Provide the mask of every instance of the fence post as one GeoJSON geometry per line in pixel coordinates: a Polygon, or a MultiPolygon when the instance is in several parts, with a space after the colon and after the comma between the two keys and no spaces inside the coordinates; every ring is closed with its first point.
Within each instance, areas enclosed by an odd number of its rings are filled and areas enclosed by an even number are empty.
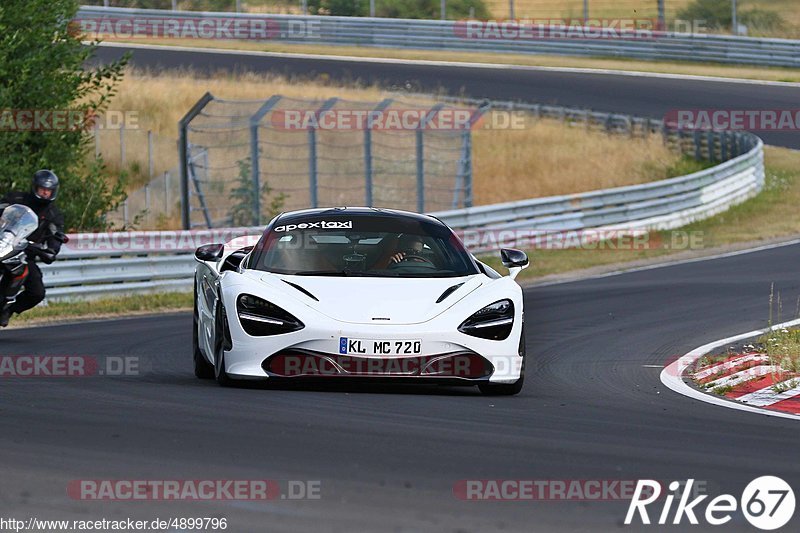
{"type": "Polygon", "coordinates": [[[148,176],[151,181],[153,178],[154,171],[153,150],[153,137],[152,130],[148,130],[147,134],[148,148],[148,176]]]}
{"type": "MultiPolygon", "coordinates": [[[[372,121],[368,119],[364,132],[364,155],[365,177],[365,204],[368,208],[373,206],[373,170],[372,147],[372,121]]],[[[373,113],[380,113],[390,106],[394,99],[385,99],[372,110],[373,113]]]]}
{"type": "Polygon", "coordinates": [[[716,136],[714,131],[708,131],[706,135],[706,142],[708,149],[708,160],[712,163],[716,163],[716,136]]]}
{"type": "Polygon", "coordinates": [[[428,124],[444,106],[444,104],[436,104],[427,112],[421,121],[416,131],[416,163],[417,185],[417,211],[424,214],[425,206],[425,181],[424,158],[424,130],[428,124]]]}
{"type": "Polygon", "coordinates": [[[721,154],[721,159],[723,162],[729,160],[728,139],[728,132],[722,132],[719,134],[721,154]]]}
{"type": "MultiPolygon", "coordinates": [[[[319,204],[318,199],[318,178],[317,155],[317,143],[316,126],[311,126],[308,131],[309,139],[309,178],[310,200],[311,207],[317,208],[319,204]]],[[[339,98],[335,97],[327,100],[316,112],[317,122],[321,120],[322,114],[330,110],[337,102],[339,98]]]]}
{"type": "Polygon", "coordinates": [[[316,129],[312,127],[308,131],[309,153],[309,200],[310,206],[314,208],[318,207],[318,191],[317,160],[316,129]]]}
{"type": "Polygon", "coordinates": [[[99,158],[100,153],[99,142],[99,125],[95,121],[94,128],[94,145],[95,159],[99,158]]]}
{"type": "Polygon", "coordinates": [[[695,160],[700,161],[703,159],[702,154],[702,144],[700,132],[698,129],[695,129],[693,133],[694,146],[695,150],[695,160]]]}
{"type": "Polygon", "coordinates": [[[260,164],[259,124],[264,117],[278,102],[282,98],[281,95],[274,95],[263,104],[250,119],[250,151],[251,173],[254,191],[254,199],[253,225],[257,226],[261,224],[261,207],[260,203],[261,199],[260,164]]]}
{"type": "Polygon", "coordinates": [[[170,204],[170,198],[169,200],[170,192],[170,185],[171,177],[169,172],[165,170],[164,177],[164,196],[165,216],[168,216],[170,204]]]}
{"type": "Polygon", "coordinates": [[[124,167],[126,154],[125,151],[125,142],[124,125],[121,125],[119,131],[120,153],[120,168],[124,167]]]}
{"type": "Polygon", "coordinates": [[[183,229],[190,229],[190,211],[188,177],[188,125],[203,109],[214,97],[210,92],[206,92],[190,110],[183,116],[179,122],[179,139],[178,143],[179,157],[179,167],[181,184],[181,216],[183,229]]]}
{"type": "Polygon", "coordinates": [[[472,207],[473,203],[472,143],[472,128],[480,119],[484,114],[491,110],[492,106],[491,101],[485,100],[479,106],[471,115],[468,123],[462,137],[462,153],[459,168],[459,174],[454,192],[452,209],[458,208],[458,202],[459,186],[463,186],[464,192],[464,207],[472,207]]]}
{"type": "Polygon", "coordinates": [[[145,213],[149,221],[150,217],[150,185],[149,183],[144,186],[145,200],[145,213]]]}

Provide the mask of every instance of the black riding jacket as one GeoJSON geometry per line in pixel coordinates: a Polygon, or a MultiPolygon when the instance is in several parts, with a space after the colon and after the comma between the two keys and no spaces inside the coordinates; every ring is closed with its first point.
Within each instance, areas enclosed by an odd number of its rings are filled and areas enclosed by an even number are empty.
{"type": "MultiPolygon", "coordinates": [[[[64,232],[64,218],[62,214],[53,202],[43,202],[30,192],[15,191],[7,194],[0,199],[0,214],[8,206],[14,204],[22,204],[32,209],[39,218],[39,227],[28,237],[29,241],[42,244],[56,253],[60,252],[61,242],[55,236],[56,232],[64,232]]],[[[30,259],[36,259],[32,254],[28,254],[30,259]]]]}

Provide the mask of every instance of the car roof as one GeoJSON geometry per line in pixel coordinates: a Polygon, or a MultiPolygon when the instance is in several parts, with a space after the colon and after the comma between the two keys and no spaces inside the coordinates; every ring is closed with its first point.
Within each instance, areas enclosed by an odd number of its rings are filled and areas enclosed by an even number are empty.
{"type": "Polygon", "coordinates": [[[362,207],[331,207],[327,208],[319,208],[298,210],[283,213],[273,222],[283,224],[304,220],[310,217],[319,216],[376,216],[392,218],[417,220],[429,223],[436,223],[446,227],[444,223],[435,217],[429,215],[393,209],[362,207]]]}

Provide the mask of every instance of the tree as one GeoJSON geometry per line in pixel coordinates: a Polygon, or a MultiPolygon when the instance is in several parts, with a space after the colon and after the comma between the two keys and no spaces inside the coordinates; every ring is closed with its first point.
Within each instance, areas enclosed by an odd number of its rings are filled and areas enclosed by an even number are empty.
{"type": "Polygon", "coordinates": [[[68,228],[86,230],[106,228],[105,214],[116,206],[124,197],[123,182],[110,183],[104,176],[102,161],[89,156],[92,118],[105,110],[123,73],[127,58],[109,65],[92,68],[85,66],[97,44],[83,45],[79,28],[72,22],[78,10],[78,0],[3,0],[0,6],[0,107],[0,192],[28,188],[32,174],[39,168],[52,168],[62,180],[59,205],[64,212],[68,228]],[[25,113],[36,113],[46,119],[48,112],[83,119],[63,124],[52,118],[37,125],[21,120],[25,113]]]}

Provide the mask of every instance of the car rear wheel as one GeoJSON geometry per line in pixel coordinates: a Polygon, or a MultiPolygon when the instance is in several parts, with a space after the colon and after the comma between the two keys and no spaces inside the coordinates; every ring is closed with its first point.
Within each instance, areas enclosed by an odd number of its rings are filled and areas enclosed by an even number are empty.
{"type": "Polygon", "coordinates": [[[519,350],[522,360],[519,379],[516,382],[508,384],[502,383],[492,383],[488,382],[479,384],[478,387],[482,394],[492,396],[510,396],[519,394],[523,388],[525,373],[526,351],[524,327],[521,336],[519,350]]]}
{"type": "Polygon", "coordinates": [[[196,377],[202,379],[210,379],[214,378],[214,368],[207,360],[199,348],[198,326],[199,327],[196,284],[195,283],[194,295],[193,318],[193,336],[192,334],[193,346],[194,372],[196,377]]]}

